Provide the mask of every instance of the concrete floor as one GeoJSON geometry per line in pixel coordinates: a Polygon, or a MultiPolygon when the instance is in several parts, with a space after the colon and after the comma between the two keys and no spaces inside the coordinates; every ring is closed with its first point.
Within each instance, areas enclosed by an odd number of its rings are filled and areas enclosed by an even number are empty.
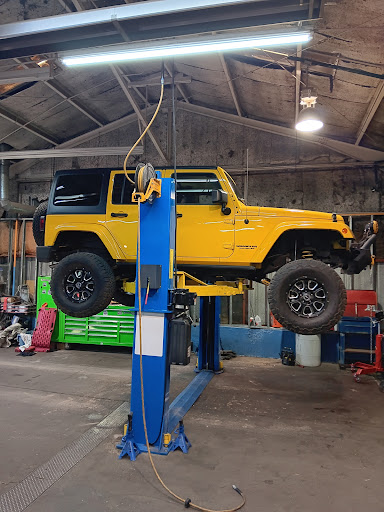
{"type": "MultiPolygon", "coordinates": [[[[366,378],[362,384],[356,384],[349,372],[340,371],[336,365],[324,365],[317,369],[286,368],[277,361],[241,357],[225,363],[225,373],[215,377],[185,419],[186,431],[193,445],[188,455],[178,452],[165,457],[157,456],[155,461],[167,484],[184,497],[189,497],[207,508],[230,508],[238,503],[238,495],[230,488],[234,482],[246,493],[247,505],[243,510],[273,512],[362,510],[371,507],[382,511],[384,498],[382,474],[384,459],[383,423],[384,419],[384,397],[373,380],[366,378]]],[[[115,409],[129,398],[131,353],[105,349],[61,351],[24,358],[15,356],[13,349],[0,349],[0,494],[8,490],[115,409]]],[[[172,501],[162,490],[153,475],[146,455],[141,455],[134,464],[127,459],[119,460],[115,444],[121,437],[121,427],[101,443],[26,509],[30,512],[107,512],[111,511],[164,512],[183,510],[183,506],[172,501]]],[[[173,368],[173,394],[182,389],[194,375],[192,366],[173,368]]]]}

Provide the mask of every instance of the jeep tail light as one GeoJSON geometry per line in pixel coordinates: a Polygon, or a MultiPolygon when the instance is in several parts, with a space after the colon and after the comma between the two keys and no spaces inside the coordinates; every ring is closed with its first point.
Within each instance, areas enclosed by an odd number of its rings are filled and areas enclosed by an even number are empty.
{"type": "Polygon", "coordinates": [[[45,220],[46,220],[45,216],[40,216],[40,222],[39,229],[40,227],[40,232],[44,232],[45,228],[45,220]]]}

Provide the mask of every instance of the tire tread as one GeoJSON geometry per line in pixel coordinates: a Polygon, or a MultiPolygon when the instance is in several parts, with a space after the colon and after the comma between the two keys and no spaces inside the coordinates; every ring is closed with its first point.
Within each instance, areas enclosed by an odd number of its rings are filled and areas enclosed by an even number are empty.
{"type": "Polygon", "coordinates": [[[279,269],[269,285],[268,294],[268,299],[271,311],[278,322],[282,324],[284,328],[297,333],[306,335],[317,334],[328,331],[340,320],[344,313],[347,302],[347,297],[344,283],[338,274],[334,271],[334,276],[337,292],[338,307],[336,311],[328,321],[321,328],[315,327],[305,327],[292,322],[284,316],[279,303],[279,288],[282,282],[295,270],[303,266],[303,261],[306,263],[306,267],[315,270],[333,270],[329,266],[322,262],[317,260],[296,260],[286,264],[279,269]]]}

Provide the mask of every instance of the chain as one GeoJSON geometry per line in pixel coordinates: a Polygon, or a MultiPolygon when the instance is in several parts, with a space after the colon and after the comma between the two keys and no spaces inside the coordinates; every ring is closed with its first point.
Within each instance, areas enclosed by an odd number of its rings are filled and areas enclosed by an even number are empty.
{"type": "Polygon", "coordinates": [[[370,313],[370,364],[374,363],[373,362],[373,326],[374,322],[373,318],[373,314],[376,310],[375,305],[367,305],[366,311],[369,311],[370,313]]]}

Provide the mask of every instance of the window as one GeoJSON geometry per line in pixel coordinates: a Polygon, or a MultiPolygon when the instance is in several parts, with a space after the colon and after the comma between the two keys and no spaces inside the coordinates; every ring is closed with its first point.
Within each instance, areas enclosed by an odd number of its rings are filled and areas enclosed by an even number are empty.
{"type": "MultiPolygon", "coordinates": [[[[112,196],[112,204],[132,204],[132,194],[134,189],[134,185],[126,178],[125,174],[116,174],[114,177],[112,196]]],[[[130,178],[132,179],[134,178],[134,174],[130,172],[130,178]]]]}
{"type": "Polygon", "coordinates": [[[53,204],[56,206],[97,206],[100,201],[102,182],[102,174],[90,174],[72,173],[70,174],[60,176],[57,181],[54,196],[53,204]]]}
{"type": "Polygon", "coordinates": [[[212,191],[221,189],[221,184],[215,173],[201,173],[177,173],[177,200],[178,204],[197,204],[212,205],[212,191]]]}

